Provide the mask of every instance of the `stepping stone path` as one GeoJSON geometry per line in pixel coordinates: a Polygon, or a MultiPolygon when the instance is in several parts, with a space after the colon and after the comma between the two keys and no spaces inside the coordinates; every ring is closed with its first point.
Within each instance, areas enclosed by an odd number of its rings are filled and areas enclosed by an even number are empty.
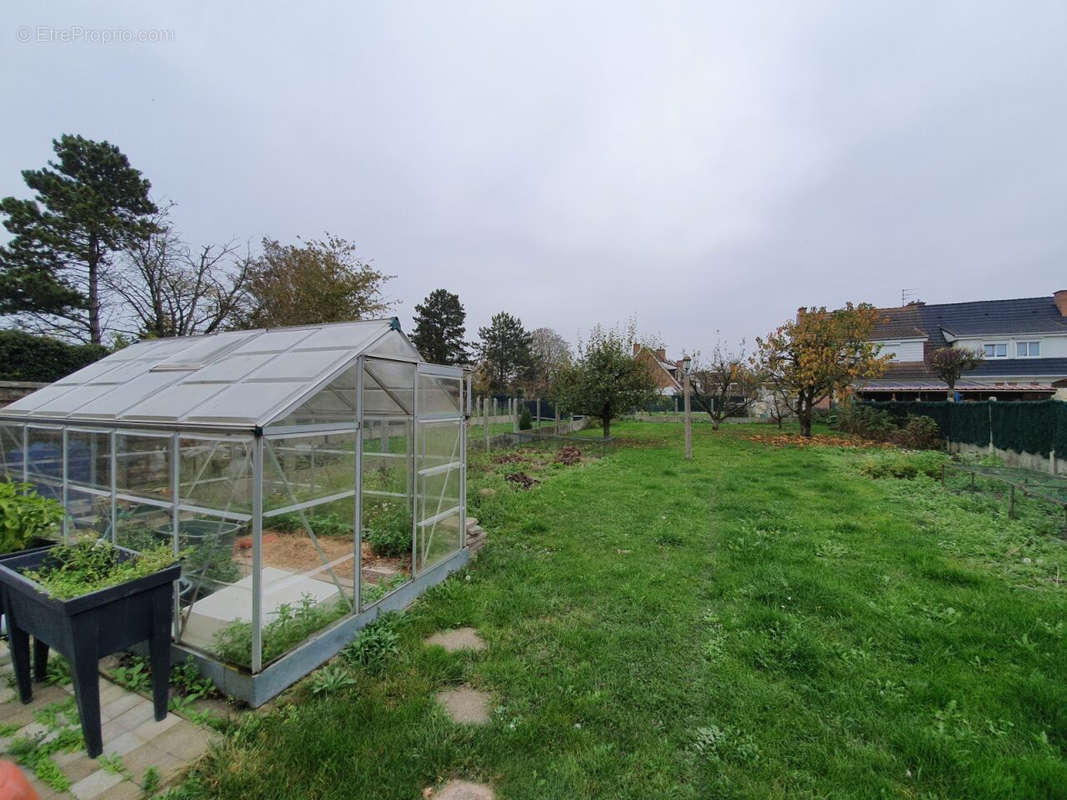
{"type": "Polygon", "coordinates": [[[462,724],[471,724],[480,725],[489,722],[489,696],[468,686],[462,686],[455,689],[444,690],[437,693],[436,698],[443,706],[453,721],[462,724]]]}
{"type": "Polygon", "coordinates": [[[469,627],[460,628],[437,633],[426,639],[424,643],[430,646],[440,646],[449,652],[454,652],[464,650],[482,651],[486,648],[485,642],[474,628],[469,627]]]}
{"type": "Polygon", "coordinates": [[[435,800],[495,800],[495,794],[490,786],[483,784],[478,784],[466,781],[454,780],[446,784],[437,791],[424,796],[431,797],[435,800]]]}

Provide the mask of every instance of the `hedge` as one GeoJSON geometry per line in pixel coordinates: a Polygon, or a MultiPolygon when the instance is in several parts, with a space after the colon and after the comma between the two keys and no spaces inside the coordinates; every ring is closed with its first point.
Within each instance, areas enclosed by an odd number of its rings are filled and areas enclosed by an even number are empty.
{"type": "Polygon", "coordinates": [[[0,330],[0,381],[53,382],[94,362],[108,354],[108,348],[89,344],[77,345],[44,336],[38,336],[16,330],[0,330]]]}
{"type": "Polygon", "coordinates": [[[985,446],[992,440],[994,446],[1001,449],[1045,455],[1053,450],[1067,458],[1067,402],[1051,401],[1036,401],[993,402],[989,401],[967,402],[891,401],[872,404],[889,412],[895,420],[902,421],[907,415],[921,415],[930,417],[937,423],[943,437],[949,441],[985,446]]]}

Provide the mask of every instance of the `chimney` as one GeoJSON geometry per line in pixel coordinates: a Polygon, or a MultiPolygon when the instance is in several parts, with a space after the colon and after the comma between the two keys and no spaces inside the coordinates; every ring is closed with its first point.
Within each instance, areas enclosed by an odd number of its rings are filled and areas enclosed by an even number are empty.
{"type": "Polygon", "coordinates": [[[633,351],[632,355],[635,357],[638,355],[641,349],[641,345],[635,341],[633,344],[633,351]]]}
{"type": "Polygon", "coordinates": [[[1062,316],[1067,318],[1067,290],[1061,290],[1054,292],[1053,297],[1055,303],[1062,316]]]}
{"type": "Polygon", "coordinates": [[[667,361],[666,356],[665,349],[661,348],[656,351],[658,359],[663,362],[667,361]]]}

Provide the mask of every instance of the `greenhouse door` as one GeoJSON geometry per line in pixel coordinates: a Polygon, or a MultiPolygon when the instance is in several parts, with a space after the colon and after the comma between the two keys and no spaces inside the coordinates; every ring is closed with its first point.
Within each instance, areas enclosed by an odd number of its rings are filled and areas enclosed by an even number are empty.
{"type": "Polygon", "coordinates": [[[462,368],[427,364],[418,364],[416,377],[415,502],[413,553],[414,574],[418,575],[456,553],[464,546],[465,530],[465,478],[466,444],[462,368]]]}

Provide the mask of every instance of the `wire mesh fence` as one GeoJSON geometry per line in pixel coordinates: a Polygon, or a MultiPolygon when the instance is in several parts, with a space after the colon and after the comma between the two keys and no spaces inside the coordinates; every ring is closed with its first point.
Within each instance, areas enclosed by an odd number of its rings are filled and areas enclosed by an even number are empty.
{"type": "Polygon", "coordinates": [[[1006,506],[1007,516],[1011,519],[1030,516],[1040,520],[1047,518],[1063,535],[1067,535],[1067,479],[1036,471],[1008,467],[950,463],[944,463],[942,467],[941,482],[946,488],[959,492],[981,493],[996,499],[1001,506],[1006,506]]]}

